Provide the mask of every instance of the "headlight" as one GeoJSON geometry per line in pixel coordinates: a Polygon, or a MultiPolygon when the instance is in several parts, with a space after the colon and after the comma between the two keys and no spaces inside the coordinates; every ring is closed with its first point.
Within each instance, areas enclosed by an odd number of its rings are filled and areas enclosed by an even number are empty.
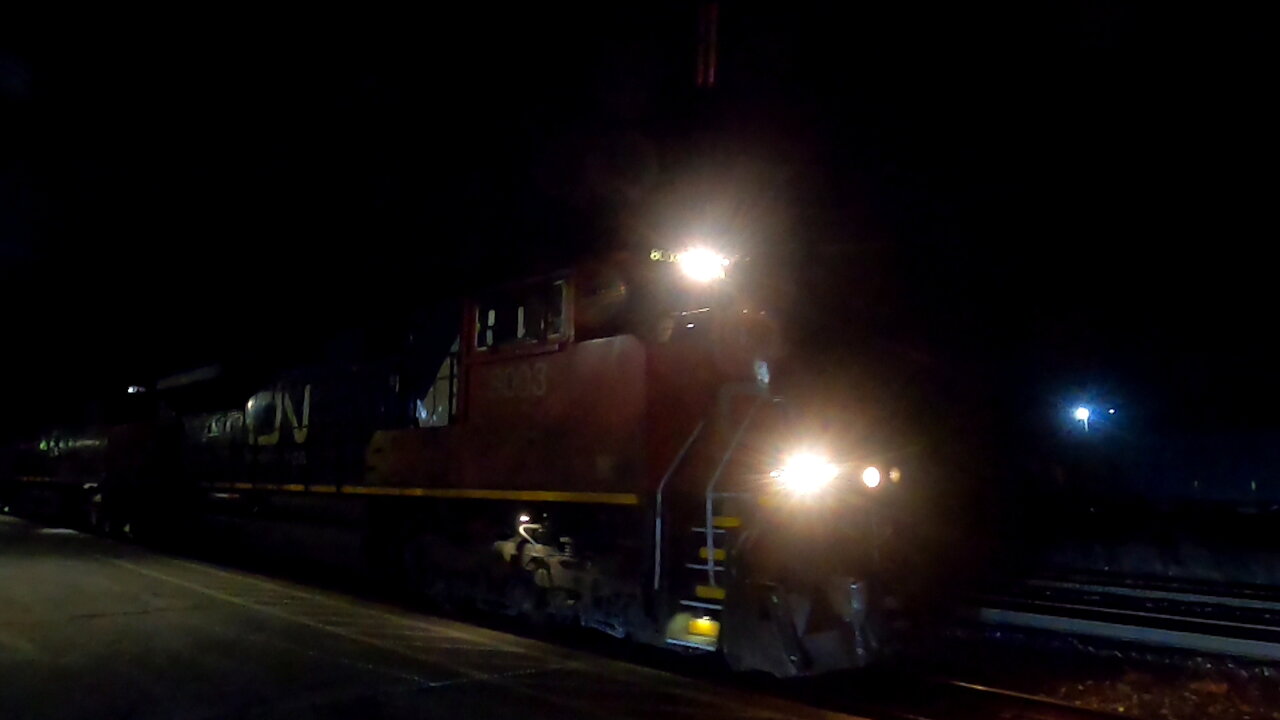
{"type": "Polygon", "coordinates": [[[703,283],[725,278],[725,269],[730,263],[729,258],[706,248],[694,248],[679,253],[676,261],[683,273],[692,280],[703,283]]]}
{"type": "Polygon", "coordinates": [[[799,453],[786,459],[782,467],[771,473],[781,488],[799,495],[810,495],[822,489],[838,476],[839,468],[827,458],[813,453],[799,453]]]}
{"type": "Polygon", "coordinates": [[[874,466],[869,466],[864,469],[861,476],[862,482],[869,488],[875,488],[881,483],[881,474],[879,469],[874,466]]]}

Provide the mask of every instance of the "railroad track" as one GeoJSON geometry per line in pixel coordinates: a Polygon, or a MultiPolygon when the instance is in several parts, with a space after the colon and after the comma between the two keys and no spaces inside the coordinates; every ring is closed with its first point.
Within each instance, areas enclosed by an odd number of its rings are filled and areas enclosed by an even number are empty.
{"type": "Polygon", "coordinates": [[[777,692],[787,699],[857,717],[878,720],[1114,720],[1123,716],[1112,713],[1084,708],[1054,700],[954,679],[924,676],[907,671],[864,671],[858,673],[805,679],[786,686],[777,692]]]}
{"type": "Polygon", "coordinates": [[[1083,708],[1046,698],[955,680],[934,680],[936,696],[932,700],[933,707],[926,707],[919,711],[909,711],[899,717],[923,720],[976,720],[980,718],[990,720],[1114,720],[1123,716],[1104,711],[1083,708]]]}
{"type": "Polygon", "coordinates": [[[1020,627],[1267,661],[1280,660],[1280,591],[1272,588],[1236,585],[1226,586],[1162,579],[1120,579],[1101,576],[1066,576],[1038,578],[994,589],[978,596],[964,614],[984,624],[1020,627]]]}

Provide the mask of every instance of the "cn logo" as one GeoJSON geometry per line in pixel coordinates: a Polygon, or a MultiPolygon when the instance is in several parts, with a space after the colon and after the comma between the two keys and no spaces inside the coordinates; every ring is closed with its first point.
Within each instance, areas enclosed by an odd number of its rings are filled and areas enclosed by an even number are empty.
{"type": "Polygon", "coordinates": [[[260,393],[251,398],[246,409],[246,415],[248,431],[248,441],[249,445],[270,446],[279,443],[282,421],[287,419],[294,442],[300,444],[305,442],[308,434],[311,388],[309,384],[304,386],[301,407],[301,415],[297,414],[291,395],[283,390],[260,393]]]}

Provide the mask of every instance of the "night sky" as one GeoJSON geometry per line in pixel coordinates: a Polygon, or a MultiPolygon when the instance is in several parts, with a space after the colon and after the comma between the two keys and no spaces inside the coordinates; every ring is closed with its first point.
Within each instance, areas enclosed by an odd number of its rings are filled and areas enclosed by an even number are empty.
{"type": "Polygon", "coordinates": [[[1047,419],[1080,396],[1104,398],[1155,423],[1212,427],[1271,425],[1276,401],[1270,207],[1274,137],[1261,23],[1206,4],[1196,11],[1097,3],[988,6],[881,3],[841,9],[723,2],[718,87],[694,88],[695,5],[680,3],[489,6],[416,15],[327,18],[156,17],[25,36],[0,47],[0,281],[9,400],[4,431],[59,419],[86,397],[208,362],[245,357],[266,363],[312,355],[344,331],[372,332],[461,289],[600,250],[671,245],[694,229],[804,269],[789,295],[798,346],[842,366],[865,364],[892,393],[924,383],[982,418],[1047,419]]]}

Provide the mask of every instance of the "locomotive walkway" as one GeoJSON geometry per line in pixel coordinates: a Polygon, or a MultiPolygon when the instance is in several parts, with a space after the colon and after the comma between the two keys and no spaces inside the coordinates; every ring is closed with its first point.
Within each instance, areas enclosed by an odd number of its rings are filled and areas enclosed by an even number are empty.
{"type": "Polygon", "coordinates": [[[850,717],[754,695],[527,639],[244,572],[153,553],[143,548],[0,516],[0,718],[27,718],[294,718],[302,720],[337,718],[652,718],[845,718],[850,717]]]}

